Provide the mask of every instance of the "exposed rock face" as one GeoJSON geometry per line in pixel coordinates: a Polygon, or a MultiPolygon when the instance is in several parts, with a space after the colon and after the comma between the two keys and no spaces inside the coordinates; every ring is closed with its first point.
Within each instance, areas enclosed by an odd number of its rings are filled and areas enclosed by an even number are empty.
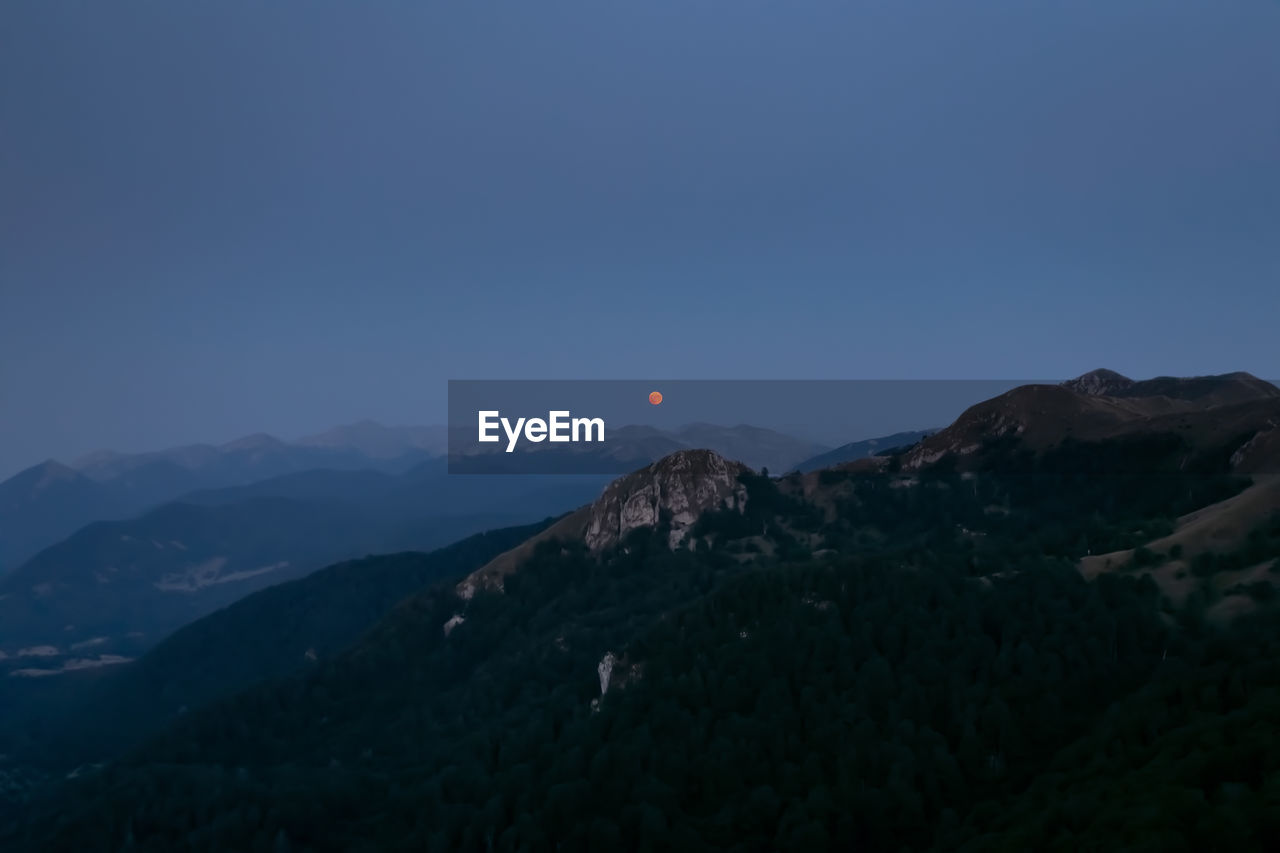
{"type": "Polygon", "coordinates": [[[1062,383],[1065,388],[1090,396],[1113,396],[1132,387],[1135,381],[1118,373],[1107,369],[1097,369],[1084,374],[1076,378],[1062,383]]]}
{"type": "Polygon", "coordinates": [[[465,618],[460,614],[456,614],[443,624],[443,632],[446,637],[450,634],[452,630],[465,621],[465,618]]]}
{"type": "Polygon", "coordinates": [[[980,450],[985,440],[1009,436],[1023,437],[1030,422],[1036,419],[1058,421],[1057,412],[1064,409],[1074,409],[1081,398],[1075,392],[1060,386],[1022,386],[997,397],[970,407],[951,426],[923,440],[904,456],[901,467],[906,472],[929,467],[948,455],[966,457],[980,450]]]}
{"type": "Polygon", "coordinates": [[[613,482],[592,506],[584,538],[586,544],[593,552],[612,546],[636,528],[657,526],[663,514],[669,512],[671,529],[669,544],[672,548],[684,541],[689,529],[704,511],[719,508],[723,503],[732,509],[742,509],[747,497],[745,488],[738,480],[739,475],[748,470],[745,465],[727,460],[712,451],[692,450],[678,452],[613,482]]]}
{"type": "Polygon", "coordinates": [[[728,460],[710,450],[682,450],[616,480],[610,484],[595,502],[578,510],[516,548],[502,554],[458,584],[456,590],[459,597],[468,601],[480,589],[502,590],[505,576],[517,570],[540,542],[554,539],[583,541],[591,551],[601,551],[616,544],[636,528],[657,526],[663,516],[669,514],[670,526],[669,545],[675,547],[684,541],[691,527],[703,512],[720,508],[723,503],[741,512],[748,496],[738,476],[751,470],[742,463],[728,460]]]}
{"type": "Polygon", "coordinates": [[[1234,452],[1229,462],[1233,469],[1242,473],[1255,473],[1280,474],[1280,418],[1273,418],[1250,439],[1234,452]]]}
{"type": "Polygon", "coordinates": [[[608,689],[614,665],[617,663],[617,658],[612,652],[608,652],[598,665],[598,673],[600,681],[601,695],[605,695],[608,689]]]}
{"type": "Polygon", "coordinates": [[[624,688],[643,677],[644,664],[640,662],[630,664],[627,653],[620,657],[612,651],[606,653],[598,665],[597,670],[600,679],[601,693],[602,698],[611,687],[616,690],[624,688]]]}

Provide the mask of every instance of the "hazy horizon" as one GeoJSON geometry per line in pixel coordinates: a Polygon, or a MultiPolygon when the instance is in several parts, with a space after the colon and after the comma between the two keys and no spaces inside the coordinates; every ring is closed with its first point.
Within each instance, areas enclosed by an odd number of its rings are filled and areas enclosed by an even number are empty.
{"type": "Polygon", "coordinates": [[[1136,377],[1245,371],[1278,375],[1273,319],[1280,315],[1280,4],[1266,0],[1046,4],[993,0],[978,7],[935,0],[906,4],[692,4],[668,0],[625,6],[556,2],[493,11],[469,5],[385,6],[125,3],[105,5],[8,2],[0,12],[0,122],[6,128],[0,178],[0,477],[48,458],[226,440],[260,431],[287,438],[370,417],[384,423],[442,423],[447,379],[642,377],[965,379],[1014,374],[1069,377],[1102,365],[1136,377]]]}
{"type": "MultiPolygon", "coordinates": [[[[745,425],[762,427],[833,448],[844,444],[882,437],[898,432],[944,428],[967,406],[996,395],[1002,388],[1032,382],[1055,382],[1063,380],[922,380],[850,380],[852,384],[926,385],[933,382],[964,387],[968,389],[924,408],[916,405],[906,411],[879,413],[870,419],[848,417],[825,424],[818,422],[821,415],[857,407],[853,404],[832,408],[819,406],[810,410],[811,417],[804,419],[782,412],[767,413],[770,407],[765,406],[759,416],[745,416],[740,408],[735,417],[706,417],[707,408],[691,411],[686,419],[678,415],[660,418],[659,428],[673,430],[700,423],[726,427],[745,425]]],[[[386,423],[373,418],[364,417],[288,434],[261,430],[204,439],[196,438],[164,441],[159,444],[109,447],[104,445],[50,454],[11,466],[0,465],[0,482],[28,469],[52,460],[71,466],[87,457],[100,452],[135,454],[165,451],[193,445],[221,446],[253,435],[264,434],[287,443],[295,443],[335,430],[367,423],[390,429],[449,429],[448,417],[444,414],[439,420],[414,423],[386,423]]],[[[654,380],[656,385],[696,384],[712,380],[654,380]]],[[[645,425],[651,421],[641,418],[631,422],[618,421],[617,427],[645,425]]],[[[791,380],[803,384],[838,383],[842,380],[791,380]]],[[[600,384],[629,384],[637,380],[605,380],[600,384]]],[[[1280,381],[1258,377],[1279,387],[1280,381]]],[[[749,384],[752,380],[730,380],[749,384]]],[[[781,380],[764,380],[766,384],[781,380]]],[[[667,401],[667,413],[672,409],[667,401]]]]}

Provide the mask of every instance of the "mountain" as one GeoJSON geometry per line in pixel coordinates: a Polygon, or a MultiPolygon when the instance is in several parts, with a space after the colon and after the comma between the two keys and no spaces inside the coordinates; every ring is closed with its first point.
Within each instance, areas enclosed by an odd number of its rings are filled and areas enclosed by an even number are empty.
{"type": "Polygon", "coordinates": [[[794,470],[809,472],[842,464],[910,447],[938,430],[900,432],[887,436],[849,443],[823,453],[811,457],[794,466],[794,470]]]}
{"type": "Polygon", "coordinates": [[[1249,402],[1280,397],[1280,391],[1277,387],[1246,372],[1237,372],[1222,375],[1184,378],[1180,377],[1159,377],[1136,382],[1114,395],[1121,397],[1166,397],[1194,402],[1199,406],[1205,408],[1249,402]]]}
{"type": "Polygon", "coordinates": [[[110,510],[113,505],[113,495],[99,484],[53,459],[19,473],[0,484],[0,571],[8,568],[17,561],[72,531],[77,519],[91,519],[110,510]]]}
{"type": "Polygon", "coordinates": [[[1063,382],[1063,387],[1090,396],[1116,396],[1135,385],[1135,381],[1117,372],[1103,368],[1088,372],[1074,379],[1063,382]]]}
{"type": "MultiPolygon", "coordinates": [[[[381,544],[365,519],[338,506],[266,498],[215,507],[169,504],[132,521],[95,523],[41,553],[0,580],[0,621],[5,627],[1,648],[12,673],[28,669],[21,650],[34,647],[45,650],[32,674],[60,668],[89,648],[107,662],[135,654],[177,627],[261,587],[295,577],[332,560],[364,554],[381,544]]],[[[451,523],[438,532],[435,545],[452,532],[451,523]]]]}
{"type": "Polygon", "coordinates": [[[1160,397],[1193,402],[1203,408],[1280,397],[1280,390],[1270,383],[1244,372],[1198,377],[1179,377],[1163,376],[1138,382],[1109,369],[1098,369],[1062,383],[1063,387],[1090,396],[1140,398],[1160,397]]]}
{"type": "Polygon", "coordinates": [[[745,493],[737,478],[750,470],[741,463],[725,459],[712,451],[698,450],[677,452],[611,483],[595,501],[568,515],[546,530],[473,572],[458,585],[458,595],[467,601],[480,589],[502,589],[506,576],[515,570],[542,542],[557,540],[583,542],[593,553],[616,545],[635,530],[656,526],[661,518],[668,529],[671,545],[679,545],[691,526],[703,513],[727,503],[731,508],[745,501],[745,493]]]}
{"type": "Polygon", "coordinates": [[[1065,441],[1100,441],[1127,435],[1168,436],[1184,447],[1185,459],[1217,452],[1233,453],[1251,445],[1232,465],[1242,472],[1280,471],[1280,455],[1274,451],[1280,423],[1280,389],[1246,373],[1184,379],[1165,377],[1136,382],[1108,371],[1096,371],[1060,385],[1025,385],[969,408],[949,427],[919,442],[900,461],[905,470],[917,470],[937,463],[945,457],[966,468],[980,468],[994,443],[1004,452],[1009,441],[1031,451],[1041,451],[1065,441]]]}
{"type": "Polygon", "coordinates": [[[1096,396],[1063,386],[1029,386],[991,402],[938,434],[979,443],[962,472],[947,453],[909,465],[915,451],[772,479],[710,452],[683,450],[615,480],[598,498],[480,567],[410,594],[345,651],[305,669],[193,708],[134,751],[33,796],[0,827],[7,849],[497,849],[988,850],[1063,849],[1268,849],[1280,748],[1273,735],[1280,713],[1280,516],[1273,491],[1256,491],[1217,436],[1267,433],[1266,399],[1203,403],[1162,394],[1131,398],[1096,396]],[[1223,542],[1181,578],[1164,578],[1140,548],[1234,502],[1262,506],[1248,532],[1223,542]],[[1085,578],[1081,559],[1129,550],[1133,564],[1085,578]],[[1194,587],[1179,603],[1164,585],[1171,580],[1194,587]]]}
{"type": "Polygon", "coordinates": [[[101,772],[87,772],[28,808],[11,833],[11,849],[113,849],[131,836],[137,845],[242,848],[257,842],[304,849],[628,849],[1027,849],[1044,837],[1047,807],[1102,850],[1127,846],[1118,803],[1157,827],[1191,816],[1187,837],[1197,846],[1225,836],[1236,850],[1265,847],[1266,780],[1280,757],[1269,731],[1280,681],[1280,626],[1273,616],[1222,632],[1197,628],[1193,611],[1163,613],[1157,586],[1137,575],[1089,583],[1070,564],[1078,539],[1110,535],[1133,542],[1152,491],[1185,506],[1187,481],[1152,482],[1149,474],[1094,483],[1044,470],[964,478],[943,467],[906,475],[844,469],[769,479],[711,453],[684,451],[617,480],[595,501],[459,583],[442,582],[407,598],[347,651],[308,670],[190,710],[165,733],[101,772]],[[1075,814],[1042,792],[1063,787],[1101,811],[1075,814]],[[1113,790],[1116,776],[1146,780],[1153,790],[1113,790]],[[1110,773],[1086,778],[1079,769],[1104,760],[1110,773]],[[1164,799],[1180,803],[1176,816],[1155,820],[1164,799]],[[1232,799],[1182,794],[1226,787],[1232,799]],[[1229,742],[1248,750],[1249,763],[1235,763],[1229,742]],[[1248,672],[1248,688],[1216,688],[1248,672]]]}
{"type": "Polygon", "coordinates": [[[84,456],[68,466],[52,460],[22,472],[0,484],[0,573],[11,569],[92,521],[126,519],[191,492],[232,487],[308,470],[369,470],[398,475],[442,451],[443,428],[387,428],[368,421],[291,444],[260,432],[222,445],[191,445],[132,455],[103,450],[84,456]]]}
{"type": "MultiPolygon", "coordinates": [[[[523,523],[576,506],[600,493],[603,478],[489,477],[450,477],[438,458],[397,477],[373,471],[307,471],[226,489],[202,491],[131,520],[91,524],[0,578],[0,671],[34,676],[65,672],[70,661],[84,661],[83,649],[92,648],[94,662],[115,663],[134,656],[174,629],[262,587],[299,577],[328,563],[372,553],[430,549],[488,528],[523,523]],[[35,664],[21,653],[31,648],[42,652],[35,664]]],[[[72,483],[77,475],[64,469],[57,474],[72,483]]]]}
{"type": "Polygon", "coordinates": [[[330,566],[299,579],[274,585],[249,595],[173,633],[135,662],[113,667],[43,713],[49,726],[60,733],[35,744],[7,743],[7,752],[35,750],[39,767],[56,766],[60,760],[68,767],[105,757],[145,733],[156,730],[190,708],[256,682],[309,669],[349,647],[402,598],[434,582],[466,573],[549,526],[549,521],[479,533],[430,553],[409,552],[367,557],[330,566]]]}
{"type": "Polygon", "coordinates": [[[219,445],[191,445],[138,454],[96,453],[78,460],[75,467],[86,476],[104,483],[114,483],[129,475],[165,484],[179,472],[185,477],[180,486],[183,491],[243,484],[280,475],[318,468],[339,469],[368,469],[397,472],[427,457],[427,451],[405,445],[401,452],[390,455],[368,454],[355,444],[334,440],[328,442],[290,443],[264,433],[257,433],[219,445]]]}

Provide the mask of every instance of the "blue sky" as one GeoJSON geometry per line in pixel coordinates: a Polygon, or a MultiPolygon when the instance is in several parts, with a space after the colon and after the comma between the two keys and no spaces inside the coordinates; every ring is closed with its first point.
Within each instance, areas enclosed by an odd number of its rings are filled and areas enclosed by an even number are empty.
{"type": "Polygon", "coordinates": [[[1269,0],[795,2],[491,3],[59,3],[13,0],[0,8],[0,472],[105,446],[131,450],[266,431],[288,437],[368,416],[392,423],[443,421],[447,378],[985,378],[1072,375],[1102,364],[1136,376],[1244,371],[1279,376],[1274,322],[1280,310],[1280,4],[1269,0]]]}

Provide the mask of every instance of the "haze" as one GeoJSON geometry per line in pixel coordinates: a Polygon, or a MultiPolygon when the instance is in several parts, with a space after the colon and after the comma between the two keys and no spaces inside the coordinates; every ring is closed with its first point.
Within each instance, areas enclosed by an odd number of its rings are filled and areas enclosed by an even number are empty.
{"type": "Polygon", "coordinates": [[[447,378],[964,378],[1071,375],[1102,365],[1136,376],[1244,371],[1277,377],[1274,319],[1280,315],[1280,3],[1260,0],[1092,2],[726,3],[335,4],[49,4],[32,0],[0,7],[0,477],[50,456],[66,458],[100,447],[134,450],[269,431],[286,438],[370,416],[389,423],[443,422],[447,378]]]}

